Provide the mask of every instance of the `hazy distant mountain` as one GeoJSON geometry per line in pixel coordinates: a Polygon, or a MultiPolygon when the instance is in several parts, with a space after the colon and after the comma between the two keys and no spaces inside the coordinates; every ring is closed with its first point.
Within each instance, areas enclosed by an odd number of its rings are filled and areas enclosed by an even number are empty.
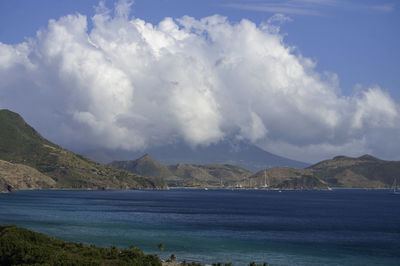
{"type": "Polygon", "coordinates": [[[222,165],[216,164],[210,165],[178,164],[166,166],[159,163],[149,155],[146,154],[138,159],[129,161],[115,161],[109,164],[111,166],[127,170],[145,176],[163,178],[169,186],[174,187],[230,187],[235,185],[239,181],[253,174],[251,172],[239,167],[230,165],[222,165]]]}
{"type": "Polygon", "coordinates": [[[182,163],[203,165],[206,164],[227,164],[239,166],[254,172],[267,168],[282,166],[297,168],[306,168],[309,164],[293,160],[272,154],[261,149],[249,143],[242,141],[224,141],[217,144],[213,144],[205,147],[201,146],[194,149],[182,143],[166,145],[161,147],[150,148],[144,151],[136,152],[130,152],[119,150],[94,150],[82,153],[90,158],[101,163],[109,163],[116,160],[133,160],[141,156],[146,153],[149,154],[159,162],[166,165],[182,163]]]}
{"type": "Polygon", "coordinates": [[[137,175],[130,172],[106,166],[95,162],[87,158],[64,149],[50,142],[44,138],[23,120],[23,118],[16,113],[6,110],[0,110],[0,160],[7,161],[0,164],[0,168],[1,178],[0,183],[3,189],[10,186],[16,189],[39,188],[47,188],[51,187],[60,188],[89,189],[123,189],[146,188],[158,188],[163,187],[164,183],[161,179],[152,179],[137,175]]]}
{"type": "Polygon", "coordinates": [[[384,161],[369,155],[365,155],[358,158],[354,158],[343,156],[338,156],[332,159],[323,161],[316,164],[305,169],[285,168],[273,168],[261,171],[240,183],[246,186],[250,185],[260,187],[267,183],[271,188],[284,189],[306,189],[317,188],[321,189],[329,187],[358,188],[390,188],[397,177],[400,182],[400,162],[394,161],[384,161]]]}

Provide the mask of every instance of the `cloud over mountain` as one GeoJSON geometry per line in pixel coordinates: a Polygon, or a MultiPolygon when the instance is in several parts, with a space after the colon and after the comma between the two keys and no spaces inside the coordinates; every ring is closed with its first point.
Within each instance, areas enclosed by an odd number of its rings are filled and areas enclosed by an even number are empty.
{"type": "Polygon", "coordinates": [[[48,27],[39,31],[36,37],[15,45],[0,44],[0,108],[8,108],[21,113],[51,140],[68,145],[76,144],[136,150],[149,146],[182,140],[193,146],[215,143],[229,136],[247,140],[278,154],[302,160],[316,160],[339,153],[351,155],[370,152],[389,159],[398,156],[400,130],[399,107],[387,93],[378,87],[365,88],[350,96],[341,95],[337,75],[330,73],[318,73],[315,69],[315,62],[302,56],[295,48],[287,46],[276,25],[267,24],[257,25],[247,20],[232,24],[224,17],[216,15],[198,20],[188,16],[178,19],[166,18],[156,26],[137,18],[129,18],[129,2],[121,1],[113,11],[100,4],[97,14],[90,19],[80,14],[69,15],[49,22],[48,27]],[[88,19],[93,25],[88,28],[88,19]]]}

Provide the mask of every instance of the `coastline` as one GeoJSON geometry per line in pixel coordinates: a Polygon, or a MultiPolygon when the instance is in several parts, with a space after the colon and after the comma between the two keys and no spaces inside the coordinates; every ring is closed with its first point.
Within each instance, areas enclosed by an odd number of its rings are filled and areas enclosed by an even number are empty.
{"type": "Polygon", "coordinates": [[[205,190],[203,191],[212,190],[241,191],[260,191],[281,192],[285,191],[286,192],[293,191],[297,192],[316,191],[325,191],[348,190],[386,190],[390,191],[392,188],[388,187],[384,188],[380,187],[379,188],[359,187],[332,187],[328,189],[279,189],[275,188],[271,189],[259,188],[230,188],[222,187],[224,188],[212,187],[170,187],[166,188],[142,189],[103,189],[81,188],[52,188],[36,189],[38,188],[30,189],[25,189],[9,191],[0,191],[0,194],[7,194],[14,193],[20,191],[89,191],[135,191],[157,191],[180,190],[205,190]]]}

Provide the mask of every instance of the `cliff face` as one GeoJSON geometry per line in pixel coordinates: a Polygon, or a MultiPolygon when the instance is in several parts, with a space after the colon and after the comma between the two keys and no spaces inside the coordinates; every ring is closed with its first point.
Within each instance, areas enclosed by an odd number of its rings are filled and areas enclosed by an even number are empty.
{"type": "MultiPolygon", "coordinates": [[[[43,187],[36,188],[47,188],[47,185],[56,188],[87,189],[154,189],[166,187],[164,181],[158,178],[148,178],[123,170],[114,168],[97,163],[87,158],[62,148],[52,143],[45,139],[34,129],[25,122],[19,115],[8,110],[0,110],[0,160],[15,164],[28,166],[55,181],[55,185],[50,181],[43,184],[43,187]]],[[[6,172],[5,167],[2,172],[6,172]]],[[[12,168],[8,168],[10,172],[12,168]]],[[[7,174],[10,176],[11,172],[7,174]]]]}

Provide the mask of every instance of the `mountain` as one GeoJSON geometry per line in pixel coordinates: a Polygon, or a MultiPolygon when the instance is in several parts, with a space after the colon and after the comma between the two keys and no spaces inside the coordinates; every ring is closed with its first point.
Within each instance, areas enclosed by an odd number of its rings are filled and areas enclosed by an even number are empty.
{"type": "MultiPolygon", "coordinates": [[[[24,165],[37,170],[34,175],[38,177],[37,172],[41,173],[56,182],[50,186],[57,188],[86,189],[149,189],[160,188],[164,186],[162,179],[152,178],[146,178],[130,172],[114,168],[97,163],[85,157],[62,148],[52,143],[41,136],[38,132],[25,122],[21,116],[8,110],[0,110],[0,160],[8,162],[19,168],[24,165]]],[[[12,171],[16,171],[16,168],[11,167],[12,171]]],[[[33,173],[30,168],[29,171],[33,173]]]]}
{"type": "Polygon", "coordinates": [[[165,165],[177,164],[180,163],[201,165],[208,164],[226,164],[239,166],[254,172],[267,168],[276,167],[280,166],[285,167],[304,168],[309,166],[309,164],[278,156],[263,150],[252,144],[244,141],[230,141],[226,140],[218,143],[207,146],[199,146],[196,148],[192,148],[183,143],[178,143],[166,145],[159,147],[150,148],[144,151],[133,152],[121,150],[101,150],[83,151],[82,153],[96,161],[104,163],[108,163],[112,161],[131,160],[134,158],[138,158],[145,153],[150,154],[159,162],[165,165]]]}
{"type": "Polygon", "coordinates": [[[252,175],[252,173],[240,167],[229,165],[220,165],[216,164],[210,165],[178,164],[166,166],[159,163],[149,155],[147,154],[138,159],[130,161],[115,161],[109,164],[111,166],[123,169],[142,175],[152,177],[164,178],[168,185],[174,187],[227,187],[232,186],[244,178],[252,175]]]}
{"type": "Polygon", "coordinates": [[[355,188],[390,188],[396,178],[400,177],[400,162],[392,161],[387,161],[381,160],[370,155],[364,155],[357,158],[342,156],[333,157],[333,159],[322,161],[305,169],[285,168],[271,168],[257,173],[247,179],[243,180],[240,184],[243,186],[262,187],[266,182],[272,189],[326,189],[330,187],[355,188]]]}

